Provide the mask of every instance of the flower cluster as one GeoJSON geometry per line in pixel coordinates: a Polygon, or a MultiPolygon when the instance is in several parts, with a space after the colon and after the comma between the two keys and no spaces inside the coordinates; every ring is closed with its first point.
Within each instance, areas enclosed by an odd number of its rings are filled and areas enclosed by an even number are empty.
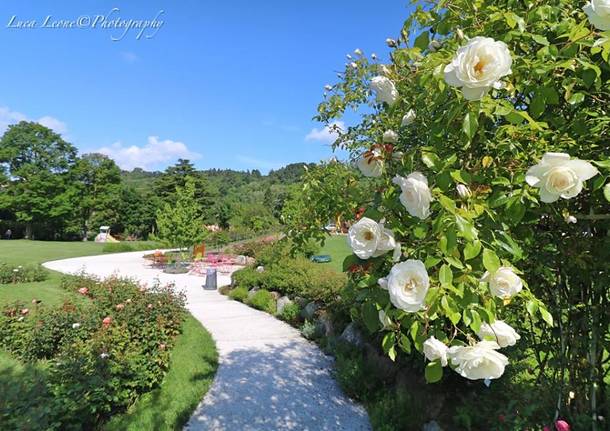
{"type": "MultiPolygon", "coordinates": [[[[378,286],[387,290],[391,306],[404,313],[421,313],[427,319],[434,314],[442,295],[430,293],[432,286],[449,284],[447,270],[442,268],[437,275],[427,273],[435,264],[412,258],[401,262],[402,249],[392,228],[401,228],[395,220],[395,226],[389,226],[384,219],[379,222],[365,215],[349,228],[348,242],[354,254],[364,260],[380,257],[393,250],[393,265],[387,275],[378,279],[378,286]]],[[[468,344],[455,340],[455,334],[441,337],[445,342],[432,336],[428,337],[421,347],[425,358],[443,367],[448,366],[467,379],[497,379],[503,374],[509,360],[497,350],[515,345],[521,336],[506,322],[492,317],[476,325],[474,331],[479,340],[467,334],[468,344]]],[[[469,40],[442,69],[445,83],[460,89],[466,101],[480,101],[493,90],[499,90],[505,87],[504,79],[512,74],[513,59],[507,45],[491,38],[478,36],[469,40]]],[[[560,199],[573,199],[583,190],[584,182],[598,174],[598,170],[588,161],[576,159],[565,153],[546,152],[538,163],[530,167],[522,181],[537,190],[541,203],[552,203],[560,199]]],[[[424,223],[433,213],[432,204],[437,197],[424,171],[412,171],[405,176],[395,175],[390,183],[396,187],[397,199],[411,217],[413,224],[424,223]]],[[[464,280],[486,287],[485,295],[507,304],[524,289],[524,282],[510,261],[501,261],[491,251],[488,256],[483,255],[486,270],[474,280],[464,275],[464,280]]],[[[365,177],[382,177],[402,168],[401,153],[394,152],[394,146],[403,139],[402,134],[387,128],[380,136],[379,142],[358,157],[356,165],[365,177]]],[[[380,108],[390,108],[394,113],[401,105],[401,98],[389,67],[382,66],[381,75],[371,78],[370,87],[380,108]]],[[[584,8],[592,24],[601,30],[610,28],[610,3],[606,0],[593,0],[584,8]]],[[[479,254],[481,248],[474,226],[458,215],[456,219],[463,236],[473,240],[473,257],[479,254]]],[[[379,321],[385,331],[398,327],[387,307],[379,310],[379,321]]],[[[461,178],[455,193],[466,205],[474,193],[461,178]]],[[[413,124],[418,116],[413,108],[402,115],[401,130],[413,124]]],[[[454,324],[461,319],[461,313],[451,311],[446,314],[454,324]]],[[[428,50],[435,52],[443,46],[438,43],[428,50]]],[[[451,309],[450,304],[442,304],[444,308],[451,309]]],[[[406,219],[399,219],[401,226],[406,219]]]]}

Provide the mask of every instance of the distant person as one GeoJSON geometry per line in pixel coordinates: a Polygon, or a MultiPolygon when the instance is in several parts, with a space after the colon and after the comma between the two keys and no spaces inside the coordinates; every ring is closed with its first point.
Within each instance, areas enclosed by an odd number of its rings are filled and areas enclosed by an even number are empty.
{"type": "Polygon", "coordinates": [[[12,231],[9,227],[5,233],[5,237],[8,241],[9,240],[12,238],[12,231]]]}

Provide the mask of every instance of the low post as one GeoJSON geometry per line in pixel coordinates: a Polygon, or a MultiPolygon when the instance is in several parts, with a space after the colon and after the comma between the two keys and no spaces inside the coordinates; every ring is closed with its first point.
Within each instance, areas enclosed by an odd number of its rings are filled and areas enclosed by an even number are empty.
{"type": "Polygon", "coordinates": [[[208,268],[206,272],[206,279],[204,287],[205,290],[216,290],[217,288],[217,270],[214,268],[208,268]]]}

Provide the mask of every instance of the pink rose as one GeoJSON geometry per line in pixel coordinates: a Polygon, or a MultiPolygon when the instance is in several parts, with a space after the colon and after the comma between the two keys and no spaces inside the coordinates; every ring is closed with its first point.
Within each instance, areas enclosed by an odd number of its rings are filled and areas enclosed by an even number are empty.
{"type": "Polygon", "coordinates": [[[116,308],[116,310],[120,311],[124,309],[125,305],[121,303],[120,303],[118,304],[117,304],[115,308],[116,308]]]}
{"type": "Polygon", "coordinates": [[[104,327],[109,327],[112,322],[112,318],[109,316],[105,317],[102,322],[104,327]]]}
{"type": "Polygon", "coordinates": [[[555,423],[555,427],[557,431],[570,431],[570,427],[568,423],[566,421],[562,420],[557,420],[555,423]]]}
{"type": "Polygon", "coordinates": [[[153,304],[149,303],[147,306],[147,307],[149,310],[153,309],[153,304]]]}
{"type": "Polygon", "coordinates": [[[29,313],[29,309],[27,308],[22,308],[24,309],[21,309],[20,313],[22,313],[20,314],[24,316],[27,315],[29,313]]]}
{"type": "Polygon", "coordinates": [[[163,351],[166,349],[166,344],[162,343],[159,345],[159,349],[163,351]]]}
{"type": "Polygon", "coordinates": [[[89,291],[89,289],[85,287],[78,289],[78,292],[83,295],[87,295],[89,291]]]}

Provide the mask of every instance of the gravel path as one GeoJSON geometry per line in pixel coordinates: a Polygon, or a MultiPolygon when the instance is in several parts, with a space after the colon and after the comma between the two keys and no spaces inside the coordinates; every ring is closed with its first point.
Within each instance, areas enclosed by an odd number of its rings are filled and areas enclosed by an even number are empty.
{"type": "MultiPolygon", "coordinates": [[[[312,343],[302,338],[297,330],[265,313],[258,311],[238,302],[232,301],[214,291],[202,290],[203,278],[185,274],[171,275],[147,267],[142,252],[135,252],[51,261],[44,264],[47,268],[65,273],[86,272],[103,278],[115,274],[130,277],[151,284],[157,279],[162,283],[173,283],[187,294],[187,308],[206,328],[213,335],[219,354],[219,365],[213,385],[193,414],[186,426],[185,430],[224,430],[228,431],[267,430],[370,430],[370,425],[366,411],[343,394],[331,375],[332,359],[324,354],[312,343]]],[[[230,276],[218,276],[218,286],[230,284],[230,276]]]]}

